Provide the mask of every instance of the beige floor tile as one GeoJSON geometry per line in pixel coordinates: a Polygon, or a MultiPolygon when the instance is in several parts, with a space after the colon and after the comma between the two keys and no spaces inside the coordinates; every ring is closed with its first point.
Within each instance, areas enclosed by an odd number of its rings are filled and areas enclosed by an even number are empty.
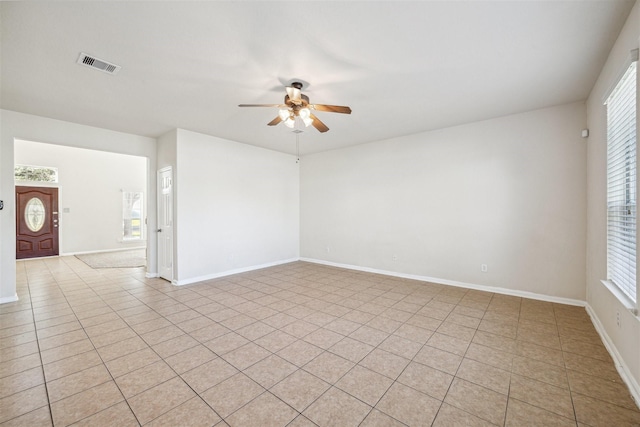
{"type": "Polygon", "coordinates": [[[389,335],[388,333],[372,328],[365,325],[360,328],[349,335],[349,337],[373,346],[377,346],[385,340],[389,335]]]}
{"type": "Polygon", "coordinates": [[[62,359],[80,354],[94,349],[93,345],[89,339],[84,339],[72,343],[60,346],[41,352],[42,363],[45,364],[51,363],[62,359]]]}
{"type": "Polygon", "coordinates": [[[319,326],[304,320],[296,320],[281,328],[280,330],[290,335],[294,336],[298,338],[302,338],[311,333],[319,329],[319,326]]]}
{"type": "Polygon", "coordinates": [[[469,327],[453,322],[449,320],[444,320],[437,330],[438,333],[450,336],[467,342],[471,341],[476,332],[476,328],[469,327]]]}
{"type": "Polygon", "coordinates": [[[360,366],[355,366],[338,381],[335,386],[364,402],[374,407],[376,404],[393,383],[392,379],[360,366]]]}
{"type": "Polygon", "coordinates": [[[119,402],[123,401],[123,397],[119,390],[113,381],[109,381],[51,404],[51,408],[54,424],[65,426],[86,418],[114,405],[119,402]]]}
{"type": "Polygon", "coordinates": [[[221,358],[216,358],[180,375],[185,382],[198,393],[201,393],[210,388],[216,385],[239,372],[238,370],[221,358]]]}
{"type": "Polygon", "coordinates": [[[40,354],[36,353],[33,353],[26,356],[20,358],[4,361],[0,361],[0,378],[4,378],[39,366],[41,365],[40,360],[40,354]]]}
{"type": "Polygon", "coordinates": [[[42,384],[44,384],[44,379],[42,367],[35,367],[4,378],[0,382],[0,399],[8,396],[12,394],[20,392],[42,384]]]}
{"type": "Polygon", "coordinates": [[[199,341],[186,334],[184,334],[179,336],[160,343],[152,346],[153,351],[163,358],[166,358],[173,355],[198,345],[199,341]]]}
{"type": "Polygon", "coordinates": [[[158,361],[156,362],[116,378],[116,383],[126,399],[130,398],[170,379],[177,375],[164,361],[158,361]]]}
{"type": "Polygon", "coordinates": [[[408,425],[416,426],[427,425],[431,425],[436,415],[441,404],[439,400],[431,398],[425,394],[397,382],[395,382],[379,402],[375,408],[384,413],[408,425]]]}
{"type": "Polygon", "coordinates": [[[346,337],[329,348],[328,351],[344,358],[352,362],[357,363],[361,360],[374,349],[374,347],[348,337],[346,337]]]}
{"type": "Polygon", "coordinates": [[[242,373],[238,373],[204,392],[201,396],[219,415],[225,418],[264,392],[265,389],[242,373]]]}
{"type": "Polygon", "coordinates": [[[362,422],[359,427],[401,427],[406,425],[383,413],[376,409],[373,409],[362,422]]]}
{"type": "Polygon", "coordinates": [[[274,353],[277,352],[296,341],[297,341],[297,338],[279,330],[276,330],[259,338],[255,340],[255,343],[264,348],[274,353]]]}
{"type": "Polygon", "coordinates": [[[456,427],[460,426],[471,427],[492,427],[496,425],[477,417],[469,413],[447,404],[448,403],[443,403],[433,423],[433,427],[456,427]]]}
{"type": "Polygon", "coordinates": [[[184,334],[184,333],[181,329],[174,325],[169,325],[169,326],[151,331],[141,335],[142,339],[150,346],[156,345],[167,340],[178,337],[184,334]]]}
{"type": "Polygon", "coordinates": [[[104,346],[116,343],[137,336],[134,330],[128,327],[125,327],[103,334],[91,337],[91,341],[96,348],[104,347],[104,346]]]}
{"type": "Polygon", "coordinates": [[[52,381],[47,381],[47,389],[50,402],[52,403],[112,380],[112,378],[107,369],[103,364],[99,364],[89,368],[52,381]]]}
{"type": "Polygon", "coordinates": [[[82,427],[105,426],[111,425],[121,427],[135,427],[140,425],[126,402],[121,402],[112,406],[82,420],[74,424],[73,427],[82,427]]]}
{"type": "Polygon", "coordinates": [[[285,426],[297,416],[298,412],[293,409],[288,405],[270,393],[266,392],[259,396],[237,411],[232,414],[228,419],[228,423],[233,426],[234,425],[250,427],[276,427],[285,426]]]}
{"type": "Polygon", "coordinates": [[[416,326],[433,331],[436,331],[438,327],[442,324],[443,320],[436,319],[432,317],[426,316],[420,314],[416,314],[410,318],[406,323],[412,325],[416,326]]]}
{"type": "Polygon", "coordinates": [[[141,424],[145,424],[196,396],[193,391],[181,378],[176,377],[128,399],[129,404],[136,417],[141,424]]]}
{"type": "Polygon", "coordinates": [[[494,320],[482,319],[477,329],[481,331],[486,332],[505,337],[515,339],[517,336],[518,326],[518,322],[514,321],[494,320]]]}
{"type": "Polygon", "coordinates": [[[474,360],[498,368],[509,371],[511,370],[514,355],[510,353],[498,350],[472,342],[469,346],[465,354],[465,358],[474,360]]]}
{"type": "Polygon", "coordinates": [[[354,310],[341,317],[344,319],[358,323],[363,325],[375,318],[376,316],[372,314],[364,312],[360,310],[354,310]]]}
{"type": "Polygon", "coordinates": [[[273,354],[245,370],[243,372],[252,379],[262,386],[268,389],[298,369],[298,367],[283,359],[277,355],[273,354]]]}
{"type": "Polygon", "coordinates": [[[543,426],[554,427],[576,427],[575,420],[565,418],[553,413],[546,411],[542,409],[514,399],[509,399],[505,425],[507,427],[543,426]]]}
{"type": "Polygon", "coordinates": [[[447,317],[446,322],[450,322],[456,324],[467,327],[467,328],[478,329],[478,327],[484,314],[484,311],[478,310],[474,313],[471,308],[466,307],[456,306],[451,314],[447,317]],[[476,314],[474,315],[464,314],[465,309],[469,313],[476,314]]]}
{"type": "Polygon", "coordinates": [[[431,346],[425,345],[417,354],[414,359],[416,361],[423,364],[450,374],[454,376],[462,360],[462,357],[457,355],[431,346]]]}
{"type": "Polygon", "coordinates": [[[348,360],[329,352],[324,352],[302,367],[304,370],[314,375],[331,384],[333,384],[337,381],[355,365],[354,363],[348,360]]]}
{"type": "Polygon", "coordinates": [[[302,412],[314,401],[331,386],[315,376],[308,373],[303,370],[298,370],[274,386],[270,391],[272,393],[297,410],[302,412]]]}
{"type": "Polygon", "coordinates": [[[203,345],[197,345],[182,352],[166,358],[164,359],[169,366],[179,374],[186,372],[211,360],[217,357],[216,354],[203,345]]]}
{"type": "Polygon", "coordinates": [[[544,382],[558,387],[569,388],[566,371],[562,368],[532,359],[516,356],[513,361],[512,372],[522,376],[544,382]]]}
{"type": "Polygon", "coordinates": [[[607,362],[597,359],[572,353],[565,352],[563,354],[565,365],[567,369],[598,377],[612,381],[617,381],[620,377],[614,365],[611,361],[607,362]]]}
{"type": "Polygon", "coordinates": [[[354,426],[358,426],[371,410],[371,407],[346,393],[334,387],[330,389],[321,396],[302,413],[304,415],[319,426],[340,426],[345,427],[354,426]]]}
{"type": "Polygon", "coordinates": [[[411,362],[397,379],[398,382],[413,388],[439,400],[443,400],[454,377],[453,376],[438,370],[416,362],[411,362]]]}
{"type": "Polygon", "coordinates": [[[363,366],[385,376],[395,380],[410,362],[409,359],[407,359],[389,352],[379,349],[375,349],[367,355],[364,359],[359,362],[359,365],[363,366]]]}
{"type": "Polygon", "coordinates": [[[199,397],[194,397],[189,400],[155,419],[146,426],[152,427],[172,427],[184,425],[187,421],[189,425],[196,426],[211,426],[216,425],[222,419],[199,397]]]}
{"type": "MultiPolygon", "coordinates": [[[[38,344],[40,351],[48,350],[62,345],[69,344],[88,338],[86,333],[80,329],[60,334],[52,337],[39,340],[38,344]]],[[[1,358],[5,361],[7,359],[1,358]]]]}
{"type": "Polygon", "coordinates": [[[570,390],[558,387],[542,382],[520,376],[516,374],[512,374],[510,388],[509,397],[513,398],[554,413],[563,417],[573,419],[575,416],[570,390]]]}
{"type": "Polygon", "coordinates": [[[299,340],[276,352],[279,356],[299,367],[303,366],[323,352],[323,350],[311,344],[301,340],[299,340]]]}
{"type": "Polygon", "coordinates": [[[136,336],[122,341],[99,348],[97,350],[101,357],[106,362],[111,361],[123,356],[148,348],[148,346],[141,338],[136,336]]]}
{"type": "Polygon", "coordinates": [[[44,406],[42,407],[10,420],[2,423],[2,427],[49,427],[53,425],[50,411],[48,406],[44,406]]]}
{"type": "Polygon", "coordinates": [[[354,322],[347,320],[339,318],[329,323],[324,327],[329,330],[340,334],[346,336],[353,332],[361,326],[359,323],[354,322]]]}
{"type": "Polygon", "coordinates": [[[524,341],[528,342],[544,347],[546,347],[557,350],[562,350],[560,339],[557,333],[550,333],[542,331],[532,329],[528,329],[518,328],[517,341],[524,341]]]}
{"type": "Polygon", "coordinates": [[[21,302],[0,307],[0,400],[11,416],[5,425],[51,425],[42,371],[52,394],[54,416],[59,424],[73,420],[83,425],[139,424],[120,390],[132,401],[131,407],[154,425],[177,425],[186,418],[207,425],[244,424],[306,426],[333,420],[365,425],[487,425],[491,422],[500,425],[576,425],[581,427],[638,425],[640,410],[630,398],[607,351],[584,308],[297,262],[177,288],[163,280],[144,278],[144,269],[91,269],[73,257],[18,262],[21,302]],[[15,412],[15,402],[31,393],[33,398],[15,412]],[[225,411],[226,421],[212,407],[225,411]]]}
{"type": "Polygon", "coordinates": [[[429,339],[426,344],[432,347],[434,347],[460,356],[464,355],[469,345],[468,341],[446,335],[436,332],[429,339]]]}
{"type": "Polygon", "coordinates": [[[243,370],[267,357],[272,354],[267,350],[251,342],[240,347],[221,356],[228,362],[239,370],[243,370]]]}
{"type": "Polygon", "coordinates": [[[327,329],[321,328],[307,335],[303,339],[304,341],[326,350],[344,338],[344,336],[338,333],[329,330],[327,329]]]}
{"type": "Polygon", "coordinates": [[[626,384],[619,378],[616,381],[608,380],[574,371],[568,370],[567,373],[569,380],[570,388],[572,392],[587,396],[610,403],[625,407],[634,410],[638,408],[632,398],[626,384]]]}
{"type": "Polygon", "coordinates": [[[516,348],[516,355],[526,357],[537,360],[564,368],[565,366],[564,359],[562,351],[524,341],[518,341],[516,348]]]}
{"type": "Polygon", "coordinates": [[[504,421],[507,403],[507,396],[458,378],[455,378],[445,398],[444,402],[470,413],[478,417],[498,425],[502,425],[504,421]]]}
{"type": "Polygon", "coordinates": [[[127,373],[160,360],[160,358],[154,351],[149,348],[144,348],[141,350],[133,352],[126,355],[106,362],[107,367],[114,379],[127,373]]]}
{"type": "Polygon", "coordinates": [[[218,355],[223,355],[232,351],[240,347],[249,343],[249,340],[234,332],[230,332],[206,342],[205,345],[207,347],[218,355]]]}
{"type": "Polygon", "coordinates": [[[457,377],[506,395],[509,393],[510,376],[510,372],[505,370],[494,367],[468,358],[464,358],[456,374],[457,377]]]}
{"type": "MultiPolygon", "coordinates": [[[[382,331],[390,334],[396,331],[399,327],[403,325],[403,322],[399,321],[387,317],[377,316],[365,324],[368,326],[382,331]]],[[[354,325],[361,326],[360,323],[352,322],[354,325]]],[[[355,331],[355,329],[349,332],[350,333],[355,331]]]]}
{"type": "Polygon", "coordinates": [[[35,410],[48,404],[45,385],[40,385],[15,393],[1,399],[0,400],[0,423],[16,418],[35,410]]]}
{"type": "Polygon", "coordinates": [[[633,427],[640,425],[640,411],[629,409],[576,393],[573,393],[572,397],[576,415],[577,421],[589,426],[600,427],[618,426],[633,427]]]}
{"type": "Polygon", "coordinates": [[[139,323],[130,324],[130,327],[136,331],[139,335],[143,335],[147,333],[173,325],[171,322],[164,318],[160,317],[159,318],[139,323]]]}

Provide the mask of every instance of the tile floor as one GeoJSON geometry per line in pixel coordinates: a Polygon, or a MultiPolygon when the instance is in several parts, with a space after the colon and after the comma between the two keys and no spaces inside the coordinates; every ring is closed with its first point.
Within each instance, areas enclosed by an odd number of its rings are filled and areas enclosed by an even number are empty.
{"type": "Polygon", "coordinates": [[[0,305],[0,426],[140,426],[430,426],[625,426],[640,425],[640,414],[583,308],[358,272],[299,262],[177,288],[160,279],[145,279],[142,269],[91,269],[73,256],[17,262],[19,302],[0,305]]]}

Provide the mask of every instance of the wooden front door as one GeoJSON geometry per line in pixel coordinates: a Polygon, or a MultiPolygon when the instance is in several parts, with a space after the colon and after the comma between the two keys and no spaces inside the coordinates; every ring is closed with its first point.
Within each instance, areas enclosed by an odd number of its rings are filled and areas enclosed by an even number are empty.
{"type": "Polygon", "coordinates": [[[54,256],[59,254],[58,192],[58,188],[30,187],[16,186],[16,258],[19,259],[50,256],[54,256]]]}

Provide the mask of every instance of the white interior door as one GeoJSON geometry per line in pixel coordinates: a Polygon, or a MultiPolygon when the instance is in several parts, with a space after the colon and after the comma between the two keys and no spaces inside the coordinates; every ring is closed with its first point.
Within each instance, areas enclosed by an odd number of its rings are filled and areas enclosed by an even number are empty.
{"type": "Polygon", "coordinates": [[[158,262],[159,276],[169,281],[173,281],[173,202],[172,171],[171,166],[158,171],[158,183],[159,187],[158,196],[159,197],[158,204],[158,262]]]}

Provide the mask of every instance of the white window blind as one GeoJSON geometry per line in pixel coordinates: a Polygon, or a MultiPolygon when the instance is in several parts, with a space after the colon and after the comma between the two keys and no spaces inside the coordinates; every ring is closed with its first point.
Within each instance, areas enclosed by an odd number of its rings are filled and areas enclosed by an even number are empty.
{"type": "Polygon", "coordinates": [[[636,199],[636,120],[636,83],[637,61],[631,64],[606,101],[607,109],[607,215],[608,219],[607,240],[607,274],[610,281],[635,302],[637,290],[636,277],[636,210],[637,206],[636,199]]]}

